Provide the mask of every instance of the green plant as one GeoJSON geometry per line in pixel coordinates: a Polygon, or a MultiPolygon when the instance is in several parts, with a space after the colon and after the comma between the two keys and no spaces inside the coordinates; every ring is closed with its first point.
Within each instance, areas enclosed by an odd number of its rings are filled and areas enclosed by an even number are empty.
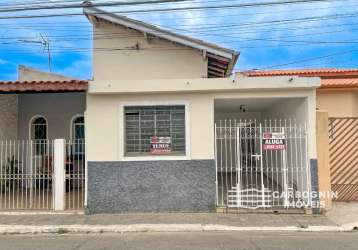
{"type": "Polygon", "coordinates": [[[8,158],[6,163],[4,164],[6,165],[1,166],[1,174],[0,183],[2,192],[4,192],[8,190],[17,185],[17,183],[18,179],[16,175],[20,175],[22,172],[19,166],[19,161],[15,159],[15,157],[8,158]]]}

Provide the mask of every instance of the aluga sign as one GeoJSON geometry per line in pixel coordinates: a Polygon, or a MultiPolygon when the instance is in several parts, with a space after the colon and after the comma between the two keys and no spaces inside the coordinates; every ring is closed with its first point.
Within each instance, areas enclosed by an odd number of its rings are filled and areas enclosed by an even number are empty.
{"type": "Polygon", "coordinates": [[[263,133],[263,143],[262,143],[264,151],[265,150],[284,150],[285,148],[286,142],[285,134],[282,132],[265,132],[267,133],[263,133]]]}

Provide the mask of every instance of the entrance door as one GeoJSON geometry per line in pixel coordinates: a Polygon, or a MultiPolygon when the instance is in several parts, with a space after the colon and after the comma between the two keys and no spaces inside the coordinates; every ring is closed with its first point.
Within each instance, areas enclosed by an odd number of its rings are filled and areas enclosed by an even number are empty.
{"type": "Polygon", "coordinates": [[[262,131],[261,124],[257,128],[254,123],[249,123],[247,124],[238,124],[237,133],[238,174],[237,184],[236,189],[237,207],[248,208],[261,208],[268,207],[271,202],[271,197],[269,193],[270,190],[265,186],[264,180],[263,161],[262,138],[262,131]]]}

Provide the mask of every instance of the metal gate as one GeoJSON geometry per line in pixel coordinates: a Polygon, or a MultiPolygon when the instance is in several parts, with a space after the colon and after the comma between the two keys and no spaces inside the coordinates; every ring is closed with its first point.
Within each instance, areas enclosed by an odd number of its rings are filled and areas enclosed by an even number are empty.
{"type": "Polygon", "coordinates": [[[307,136],[305,126],[298,125],[289,120],[266,120],[261,123],[254,120],[223,120],[215,124],[215,136],[217,181],[217,206],[253,209],[292,208],[310,207],[310,180],[307,147],[307,136]]]}
{"type": "Polygon", "coordinates": [[[66,197],[66,209],[73,210],[84,209],[85,185],[85,140],[77,139],[66,142],[66,160],[65,164],[66,172],[65,176],[66,182],[65,181],[66,197]]]}
{"type": "MultiPolygon", "coordinates": [[[[60,149],[55,147],[55,140],[8,140],[4,141],[0,141],[0,210],[53,210],[55,202],[55,194],[54,185],[56,181],[62,181],[55,178],[56,167],[55,160],[55,152],[60,149]]],[[[85,144],[84,140],[66,141],[61,152],[63,152],[64,165],[59,166],[64,168],[64,179],[62,180],[64,184],[63,196],[64,202],[64,209],[69,209],[74,210],[83,209],[85,188],[85,144]]]]}
{"type": "Polygon", "coordinates": [[[23,209],[38,209],[42,210],[53,209],[53,174],[54,170],[53,165],[54,146],[53,141],[46,140],[28,141],[9,140],[0,142],[0,209],[4,210],[23,209]]]}
{"type": "Polygon", "coordinates": [[[351,117],[347,118],[329,118],[329,144],[330,160],[332,191],[337,193],[336,201],[358,201],[358,117],[351,117]]]}

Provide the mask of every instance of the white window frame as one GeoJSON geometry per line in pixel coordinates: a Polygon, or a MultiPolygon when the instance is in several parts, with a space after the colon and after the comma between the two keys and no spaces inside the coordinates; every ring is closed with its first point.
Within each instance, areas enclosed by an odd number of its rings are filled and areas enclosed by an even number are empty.
{"type": "Polygon", "coordinates": [[[30,142],[32,140],[36,140],[32,138],[32,126],[34,121],[38,118],[43,118],[46,122],[46,140],[49,140],[49,135],[48,137],[49,131],[49,124],[47,118],[45,116],[38,114],[34,115],[34,116],[30,118],[29,123],[29,138],[30,142]]]}
{"type": "Polygon", "coordinates": [[[120,159],[123,161],[147,161],[170,160],[191,160],[190,153],[191,153],[190,148],[191,143],[190,138],[190,106],[189,102],[185,101],[153,101],[137,102],[132,101],[128,102],[121,102],[119,106],[119,131],[120,159]],[[124,112],[125,107],[138,106],[175,106],[177,105],[183,105],[185,108],[185,155],[180,156],[162,155],[140,156],[125,156],[125,130],[124,125],[125,121],[124,112]]]}
{"type": "MultiPolygon", "coordinates": [[[[73,141],[74,141],[75,138],[73,137],[75,136],[73,127],[74,121],[78,118],[83,117],[85,122],[85,117],[84,114],[80,115],[82,114],[77,114],[73,116],[70,122],[70,140],[73,141]]],[[[84,127],[85,125],[85,124],[84,122],[84,127]]]]}

